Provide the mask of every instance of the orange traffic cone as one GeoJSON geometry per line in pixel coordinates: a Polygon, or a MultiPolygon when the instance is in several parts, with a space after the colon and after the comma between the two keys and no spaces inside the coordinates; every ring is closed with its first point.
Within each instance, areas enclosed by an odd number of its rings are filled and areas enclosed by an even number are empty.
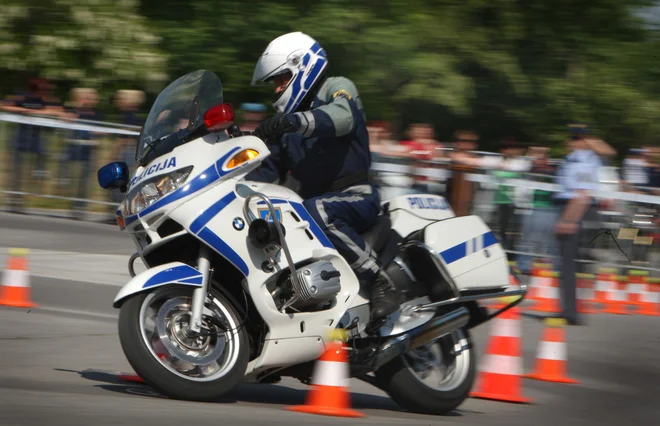
{"type": "Polygon", "coordinates": [[[561,312],[560,303],[559,280],[559,273],[547,270],[540,271],[540,276],[545,279],[542,286],[538,288],[538,290],[535,296],[538,303],[528,309],[531,311],[550,313],[557,313],[561,312]]]}
{"type": "Polygon", "coordinates": [[[470,397],[518,403],[526,403],[533,401],[529,398],[524,397],[521,392],[523,363],[521,346],[521,321],[518,307],[513,307],[495,318],[483,363],[479,366],[480,374],[474,391],[470,393],[470,397]]]}
{"type": "Polygon", "coordinates": [[[30,280],[28,268],[28,249],[10,249],[7,263],[7,267],[3,274],[3,279],[0,285],[0,305],[24,308],[29,308],[39,306],[31,301],[31,297],[30,280]]]}
{"type": "Polygon", "coordinates": [[[641,300],[637,314],[651,316],[660,316],[660,287],[656,284],[651,282],[652,279],[648,279],[647,289],[643,295],[641,300]]]}
{"type": "Polygon", "coordinates": [[[524,377],[537,380],[561,383],[576,384],[580,382],[567,376],[567,348],[564,330],[565,320],[556,318],[550,318],[545,320],[545,327],[542,339],[539,345],[534,373],[524,375],[524,377]]]}
{"type": "Polygon", "coordinates": [[[340,342],[332,342],[316,363],[312,379],[312,388],[304,405],[287,407],[286,410],[312,414],[345,417],[365,417],[365,414],[350,409],[350,395],[348,389],[349,376],[348,361],[344,344],[340,342]]]}

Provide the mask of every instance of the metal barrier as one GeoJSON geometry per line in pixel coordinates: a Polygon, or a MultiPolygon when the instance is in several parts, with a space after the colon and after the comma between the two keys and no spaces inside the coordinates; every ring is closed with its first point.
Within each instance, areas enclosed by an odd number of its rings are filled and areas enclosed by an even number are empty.
{"type": "MultiPolygon", "coordinates": [[[[552,213],[534,208],[528,201],[533,190],[556,192],[560,189],[549,176],[521,172],[516,179],[504,179],[494,176],[490,170],[456,167],[448,161],[433,161],[404,158],[395,158],[373,154],[372,174],[381,187],[384,199],[394,195],[427,192],[443,195],[451,202],[459,199],[468,205],[462,214],[476,214],[483,218],[494,231],[502,233],[502,213],[510,214],[511,221],[507,224],[506,234],[512,236],[513,245],[504,248],[516,259],[530,257],[559,258],[552,249],[538,254],[526,241],[523,229],[529,229],[529,218],[543,214],[551,219],[552,213]],[[514,188],[516,201],[511,208],[497,208],[493,201],[495,194],[504,186],[514,188]]],[[[113,213],[122,195],[102,190],[96,185],[95,171],[105,163],[118,159],[113,151],[114,143],[110,139],[115,137],[139,135],[139,128],[112,123],[80,120],[70,121],[49,117],[23,116],[19,114],[0,113],[0,122],[35,125],[55,130],[47,136],[50,142],[44,155],[49,170],[69,169],[74,164],[64,164],[63,151],[69,140],[66,132],[72,130],[91,131],[101,135],[88,168],[88,174],[78,179],[92,195],[83,197],[74,195],[71,186],[59,186],[51,179],[48,185],[36,185],[28,180],[19,179],[22,188],[11,188],[9,176],[16,171],[7,165],[7,154],[13,154],[9,148],[9,142],[13,137],[12,132],[5,131],[0,144],[4,143],[4,178],[0,182],[0,192],[4,197],[21,196],[31,201],[33,207],[71,209],[86,213],[105,213],[110,220],[114,217],[113,213]]],[[[584,244],[599,253],[591,253],[598,259],[580,259],[579,262],[617,267],[635,267],[660,273],[653,265],[660,265],[659,232],[656,222],[659,215],[660,196],[622,192],[610,178],[604,176],[602,188],[594,192],[594,196],[610,206],[598,210],[587,224],[587,239],[584,244]]],[[[127,150],[134,152],[134,141],[127,150]]]]}
{"type": "MultiPolygon", "coordinates": [[[[37,208],[70,211],[75,212],[74,216],[87,215],[96,213],[102,217],[114,218],[114,209],[120,200],[120,194],[101,190],[96,183],[96,169],[107,162],[116,160],[117,143],[111,139],[119,137],[136,137],[141,127],[89,120],[65,120],[55,117],[9,113],[0,113],[0,121],[3,127],[0,156],[3,161],[0,165],[0,194],[4,200],[3,204],[12,210],[37,208]],[[40,144],[28,143],[19,149],[14,143],[17,125],[26,124],[40,127],[40,144]],[[94,141],[81,141],[71,139],[71,132],[76,130],[93,132],[96,136],[94,141]],[[27,169],[33,156],[37,167],[27,169]],[[75,178],[71,176],[73,172],[78,172],[75,178]]],[[[135,152],[135,142],[125,146],[127,152],[135,152]]]]}

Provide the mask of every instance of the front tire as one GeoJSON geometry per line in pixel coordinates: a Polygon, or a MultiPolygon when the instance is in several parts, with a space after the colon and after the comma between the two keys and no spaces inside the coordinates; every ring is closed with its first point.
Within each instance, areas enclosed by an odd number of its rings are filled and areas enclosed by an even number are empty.
{"type": "Polygon", "coordinates": [[[186,286],[167,286],[157,288],[150,292],[135,294],[121,306],[118,324],[119,339],[127,360],[138,375],[157,391],[171,398],[204,402],[216,401],[235,387],[244,377],[249,357],[248,334],[234,306],[220,293],[211,289],[204,308],[202,331],[207,333],[201,336],[191,336],[186,330],[190,316],[193,288],[186,286]]]}
{"type": "Polygon", "coordinates": [[[415,350],[398,357],[375,372],[376,378],[380,385],[397,404],[408,411],[421,414],[442,415],[447,414],[462,404],[469,395],[473,385],[476,369],[476,362],[472,347],[472,340],[468,331],[463,328],[453,333],[415,350]]]}

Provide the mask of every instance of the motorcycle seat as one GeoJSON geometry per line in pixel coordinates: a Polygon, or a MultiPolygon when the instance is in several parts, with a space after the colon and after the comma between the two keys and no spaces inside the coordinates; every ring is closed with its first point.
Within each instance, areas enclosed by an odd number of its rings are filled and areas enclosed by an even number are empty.
{"type": "Polygon", "coordinates": [[[379,215],[374,226],[364,233],[361,236],[374,252],[378,253],[383,249],[390,238],[391,221],[388,215],[379,215]]]}

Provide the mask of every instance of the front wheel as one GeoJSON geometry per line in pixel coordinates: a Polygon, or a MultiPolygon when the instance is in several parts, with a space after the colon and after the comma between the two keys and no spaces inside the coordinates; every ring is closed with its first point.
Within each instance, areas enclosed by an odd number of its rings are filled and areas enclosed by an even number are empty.
{"type": "Polygon", "coordinates": [[[396,403],[408,411],[423,414],[444,415],[461,405],[468,396],[474,382],[476,365],[470,333],[464,329],[459,329],[453,333],[406,353],[387,364],[375,372],[376,377],[382,387],[396,403]]]}
{"type": "Polygon", "coordinates": [[[200,335],[193,334],[189,328],[193,289],[185,286],[163,286],[150,292],[135,294],[121,306],[118,325],[121,346],[128,361],[138,375],[147,383],[163,394],[172,398],[206,402],[215,401],[231,390],[243,379],[249,358],[248,335],[235,308],[226,298],[213,289],[209,293],[203,312],[203,322],[200,335]]]}

